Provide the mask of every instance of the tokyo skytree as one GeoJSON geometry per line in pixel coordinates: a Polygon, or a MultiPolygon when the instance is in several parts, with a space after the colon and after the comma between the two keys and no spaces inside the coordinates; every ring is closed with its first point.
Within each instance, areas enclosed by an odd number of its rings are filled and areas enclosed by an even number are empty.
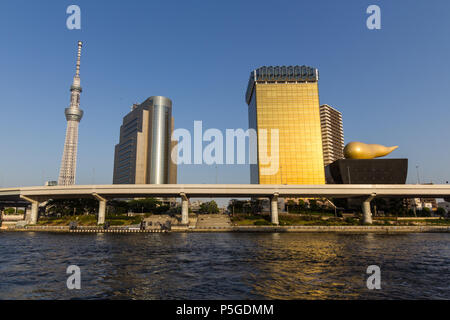
{"type": "Polygon", "coordinates": [[[78,129],[79,123],[83,115],[83,111],[79,108],[80,96],[82,89],[80,85],[80,75],[79,77],[82,42],[79,40],[78,45],[77,59],[76,66],[76,73],[73,79],[72,85],[70,89],[71,93],[70,103],[70,107],[65,109],[65,113],[67,125],[64,148],[58,180],[58,185],[73,185],[75,183],[77,152],[78,136],[78,129]]]}

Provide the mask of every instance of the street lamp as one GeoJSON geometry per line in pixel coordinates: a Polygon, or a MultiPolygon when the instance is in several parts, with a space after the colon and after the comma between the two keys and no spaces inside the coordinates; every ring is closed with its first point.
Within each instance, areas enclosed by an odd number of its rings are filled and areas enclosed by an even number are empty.
{"type": "Polygon", "coordinates": [[[419,169],[419,165],[416,165],[417,179],[417,184],[420,184],[419,169]]]}

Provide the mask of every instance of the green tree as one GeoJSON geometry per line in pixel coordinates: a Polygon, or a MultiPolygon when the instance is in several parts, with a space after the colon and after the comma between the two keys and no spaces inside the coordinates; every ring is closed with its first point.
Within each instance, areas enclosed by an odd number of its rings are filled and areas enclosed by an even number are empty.
{"type": "Polygon", "coordinates": [[[114,214],[124,214],[128,212],[129,210],[129,203],[126,201],[114,200],[108,201],[108,208],[109,208],[108,212],[114,214]]]}
{"type": "Polygon", "coordinates": [[[424,208],[423,207],[421,211],[420,209],[420,215],[418,216],[425,217],[431,217],[431,210],[429,208],[425,207],[424,208]]]}
{"type": "Polygon", "coordinates": [[[383,198],[374,198],[372,201],[373,205],[376,206],[377,210],[377,212],[380,211],[386,212],[385,213],[389,211],[389,207],[387,201],[383,198]]]}
{"type": "Polygon", "coordinates": [[[4,213],[7,214],[14,214],[15,212],[15,208],[6,208],[5,210],[4,208],[4,213]]]}
{"type": "Polygon", "coordinates": [[[388,201],[388,210],[390,214],[398,216],[405,216],[407,212],[407,211],[406,207],[402,198],[390,198],[388,201]]]}
{"type": "Polygon", "coordinates": [[[436,211],[436,214],[442,217],[446,216],[446,212],[444,208],[440,207],[438,207],[436,211]]]}
{"type": "Polygon", "coordinates": [[[244,205],[245,201],[243,201],[235,199],[231,199],[227,208],[232,213],[243,213],[244,211],[244,205]]]}
{"type": "Polygon", "coordinates": [[[166,204],[161,204],[161,205],[155,208],[153,212],[153,213],[158,214],[165,214],[169,212],[170,210],[170,206],[166,204]]]}
{"type": "Polygon", "coordinates": [[[321,211],[321,207],[318,205],[317,200],[312,199],[312,200],[309,201],[309,207],[312,212],[317,212],[321,211]]]}
{"type": "Polygon", "coordinates": [[[252,199],[250,203],[251,207],[251,211],[253,214],[257,214],[261,213],[262,209],[263,209],[262,200],[258,199],[252,199]]]}
{"type": "Polygon", "coordinates": [[[147,198],[143,199],[140,199],[132,200],[128,202],[128,209],[135,213],[155,213],[159,212],[158,207],[161,206],[162,202],[154,198],[147,198]]]}
{"type": "Polygon", "coordinates": [[[301,213],[303,213],[307,211],[308,207],[306,203],[303,199],[299,199],[298,202],[298,211],[301,213]]]}
{"type": "Polygon", "coordinates": [[[217,203],[213,200],[211,201],[202,203],[200,206],[199,213],[208,214],[218,213],[219,211],[219,209],[217,203]]]}
{"type": "Polygon", "coordinates": [[[291,213],[298,212],[298,206],[295,202],[294,200],[288,200],[286,203],[286,211],[291,212],[291,213]]]}

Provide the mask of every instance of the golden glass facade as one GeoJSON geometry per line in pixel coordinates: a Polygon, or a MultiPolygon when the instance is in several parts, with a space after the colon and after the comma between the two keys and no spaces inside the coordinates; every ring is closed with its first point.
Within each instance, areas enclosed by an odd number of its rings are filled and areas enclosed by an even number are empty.
{"type": "Polygon", "coordinates": [[[271,139],[261,139],[258,132],[258,165],[252,167],[251,183],[270,184],[325,184],[321,128],[319,107],[318,82],[297,82],[293,83],[285,82],[260,82],[256,81],[249,102],[249,126],[257,130],[267,129],[267,134],[270,138],[270,129],[279,129],[279,169],[275,174],[265,175],[260,170],[266,166],[261,164],[260,160],[267,147],[266,154],[271,155],[272,143],[271,139]]]}

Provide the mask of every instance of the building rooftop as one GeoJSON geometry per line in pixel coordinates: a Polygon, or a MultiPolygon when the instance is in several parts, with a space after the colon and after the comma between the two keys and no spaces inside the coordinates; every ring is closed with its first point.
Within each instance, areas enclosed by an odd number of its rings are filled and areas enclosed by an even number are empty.
{"type": "Polygon", "coordinates": [[[333,110],[338,113],[341,114],[342,114],[340,111],[333,107],[327,104],[323,104],[321,105],[320,106],[321,110],[325,107],[327,107],[332,110],[333,110]]]}
{"type": "Polygon", "coordinates": [[[250,101],[255,83],[260,81],[267,82],[285,82],[289,81],[296,82],[298,81],[303,82],[314,82],[318,81],[319,77],[318,73],[318,69],[304,65],[300,66],[263,66],[254,70],[250,74],[250,76],[246,93],[246,99],[247,105],[250,101]]]}

